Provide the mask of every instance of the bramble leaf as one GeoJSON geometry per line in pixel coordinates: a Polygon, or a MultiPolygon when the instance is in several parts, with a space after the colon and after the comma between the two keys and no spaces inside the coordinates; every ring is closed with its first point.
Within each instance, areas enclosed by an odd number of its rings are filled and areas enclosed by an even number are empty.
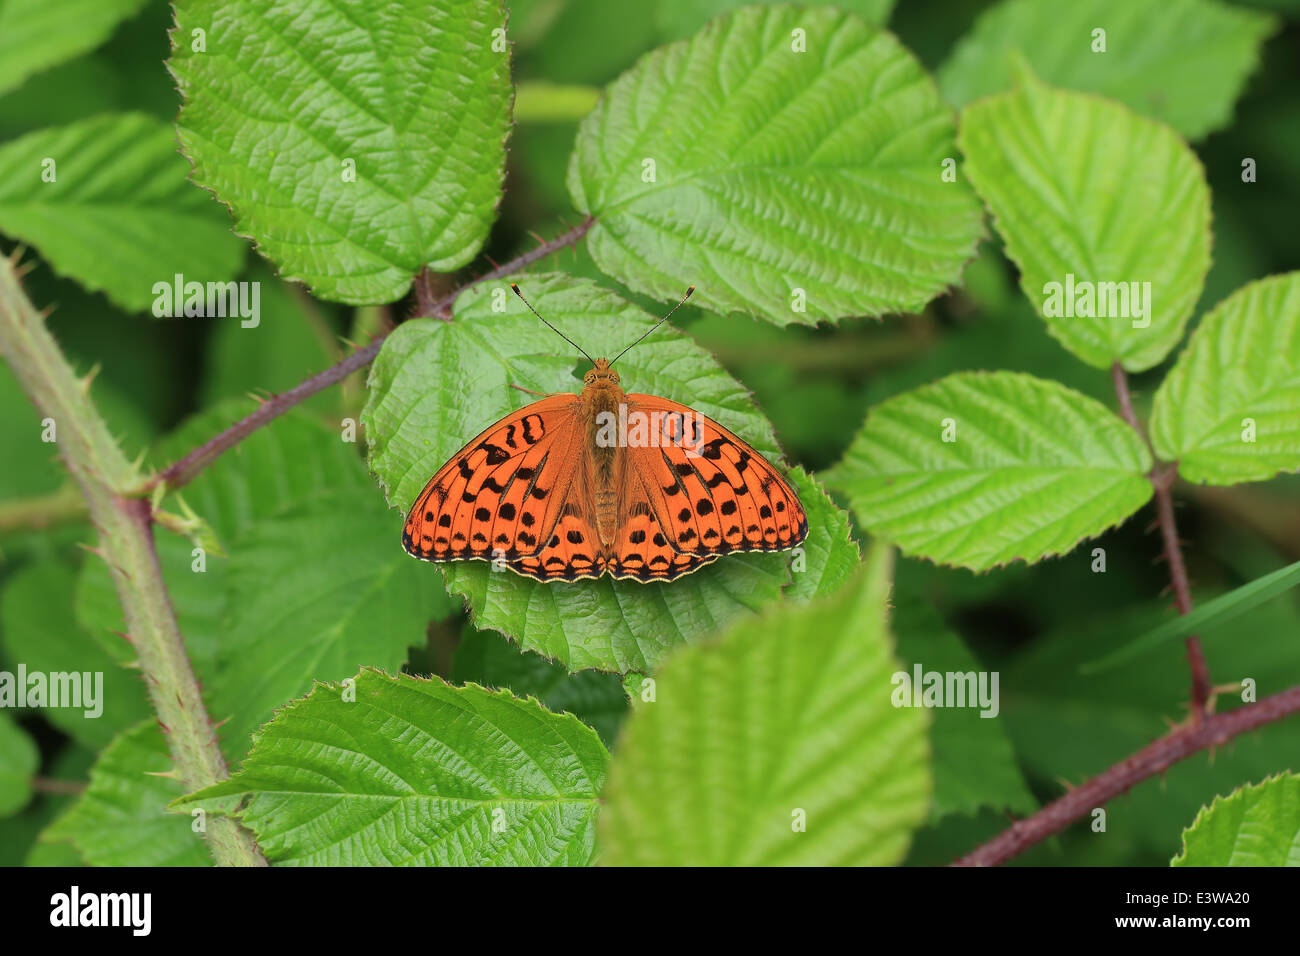
{"type": "Polygon", "coordinates": [[[450,616],[452,606],[438,578],[415,564],[393,540],[383,501],[373,494],[358,494],[350,489],[288,509],[250,529],[232,552],[228,569],[227,613],[209,687],[209,708],[223,723],[221,735],[235,753],[247,751],[248,737],[282,702],[309,692],[314,680],[339,680],[365,665],[397,670],[406,659],[409,647],[424,644],[427,621],[450,616]]]}
{"type": "MultiPolygon", "coordinates": [[[[713,18],[743,6],[771,4],[772,0],[761,0],[756,4],[751,0],[657,0],[654,6],[654,14],[660,36],[666,40],[676,40],[688,37],[702,27],[713,18]]],[[[859,16],[866,22],[883,26],[888,20],[896,0],[837,0],[837,2],[824,4],[834,6],[859,16]]],[[[806,6],[823,5],[819,0],[811,0],[806,6]]]]}
{"type": "Polygon", "coordinates": [[[1223,867],[1240,866],[1300,867],[1300,776],[1284,771],[1256,785],[1241,787],[1226,797],[1216,797],[1210,806],[1202,808],[1190,827],[1183,831],[1182,852],[1171,860],[1171,866],[1223,867]]]}
{"type": "Polygon", "coordinates": [[[517,697],[534,696],[550,711],[571,713],[596,730],[607,747],[613,745],[617,729],[628,708],[628,700],[619,676],[590,670],[568,673],[563,667],[532,652],[522,652],[512,642],[498,634],[466,626],[453,656],[449,680],[455,683],[475,683],[490,689],[507,690],[517,697]]]}
{"type": "Polygon", "coordinates": [[[1211,0],[1074,0],[1066,4],[1024,0],[1007,0],[982,13],[937,73],[939,84],[948,100],[958,107],[1012,86],[1011,50],[1019,51],[1042,79],[1056,86],[1097,94],[1121,101],[1139,113],[1164,122],[1192,140],[1229,124],[1234,103],[1259,60],[1260,47],[1278,25],[1274,16],[1211,0]],[[1095,32],[1103,29],[1105,49],[1094,49],[1102,39],[1095,32]]]}
{"type": "Polygon", "coordinates": [[[568,175],[569,191],[578,210],[600,217],[587,235],[589,251],[600,268],[636,291],[673,301],[692,284],[700,304],[715,311],[753,313],[779,325],[916,310],[957,281],[982,231],[980,208],[962,179],[944,182],[944,161],[955,158],[952,119],[928,74],[892,35],[831,7],[746,7],[712,22],[691,39],[654,51],[610,86],[580,128],[568,175]]]}
{"type": "MultiPolygon", "coordinates": [[[[966,707],[941,707],[933,709],[930,735],[933,753],[934,797],[929,819],[931,824],[951,814],[972,814],[984,807],[1024,814],[1037,810],[1037,803],[1028,790],[1000,715],[1000,687],[985,683],[994,693],[986,707],[968,697],[966,707]]],[[[892,629],[897,638],[897,654],[905,671],[911,674],[913,666],[920,666],[923,672],[974,674],[978,677],[991,673],[981,667],[956,633],[949,629],[933,606],[914,597],[901,597],[895,594],[892,601],[895,607],[892,629]]]]}
{"type": "Polygon", "coordinates": [[[318,298],[361,304],[396,301],[424,265],[444,273],[468,262],[482,246],[500,198],[510,111],[509,55],[501,0],[363,0],[342,6],[305,0],[226,3],[221,0],[178,1],[171,68],[185,102],[177,125],[183,150],[193,162],[195,179],[232,207],[241,233],[249,235],[285,278],[307,283],[318,298]],[[191,39],[195,30],[204,30],[204,49],[196,50],[191,39]]]}
{"type": "Polygon", "coordinates": [[[1022,290],[1046,321],[1050,333],[1086,363],[1103,369],[1119,362],[1129,371],[1142,371],[1159,363],[1177,344],[1199,296],[1210,261],[1210,203],[1203,168],[1193,152],[1171,129],[1098,97],[1049,88],[1025,70],[1017,90],[979,100],[963,110],[959,139],[971,181],[989,206],[1010,258],[1020,267],[1022,290]]]}
{"type": "Polygon", "coordinates": [[[243,242],[231,232],[228,218],[207,194],[188,183],[186,163],[176,150],[175,132],[169,125],[141,113],[100,115],[61,127],[35,131],[0,146],[0,231],[35,246],[56,272],[76,280],[91,291],[102,291],[116,304],[130,311],[148,311],[155,300],[154,283],[171,282],[175,273],[203,283],[232,280],[246,255],[243,242]]]}
{"type": "Polygon", "coordinates": [[[844,492],[863,527],[898,543],[906,552],[979,571],[1020,559],[1028,563],[1071,550],[1082,538],[1094,536],[1126,518],[1151,497],[1150,455],[1135,432],[1101,403],[1053,382],[1018,373],[956,373],[927,386],[897,396],[874,407],[843,459],[826,477],[827,484],[844,492]]]}
{"type": "Polygon", "coordinates": [[[238,794],[247,800],[235,815],[253,830],[271,863],[294,865],[588,865],[592,859],[594,819],[608,755],[595,732],[572,716],[548,713],[538,702],[471,685],[455,688],[441,682],[365,669],[344,684],[318,684],[307,697],[285,706],[256,736],[253,750],[233,778],[185,797],[172,806],[188,809],[238,794]]]}
{"type": "Polygon", "coordinates": [[[178,782],[164,774],[172,769],[172,760],[156,720],[152,718],[121,734],[100,754],[93,768],[89,785],[71,809],[44,831],[43,839],[71,841],[87,862],[96,866],[211,866],[212,860],[201,834],[192,830],[190,817],[167,813],[166,804],[183,792],[178,782]]]}
{"type": "MultiPolygon", "coordinates": [[[[50,723],[87,747],[97,750],[109,744],[117,734],[148,716],[151,710],[140,672],[122,667],[122,658],[113,658],[75,618],[71,598],[77,576],[73,569],[53,559],[26,566],[7,578],[0,593],[0,632],[5,660],[25,665],[29,672],[91,675],[90,700],[83,689],[82,706],[44,707],[41,713],[50,723]]],[[[106,567],[98,556],[88,555],[85,561],[106,567]]],[[[126,647],[120,638],[112,638],[126,647]]]]}
{"type": "Polygon", "coordinates": [[[875,546],[858,574],[835,596],[805,605],[784,605],[732,629],[715,642],[680,650],[657,675],[656,702],[632,708],[611,765],[598,832],[601,862],[610,865],[883,865],[897,862],[905,854],[912,830],[926,818],[931,793],[925,711],[891,705],[892,676],[898,669],[885,623],[891,561],[888,547],[875,546]]]}
{"type": "Polygon", "coordinates": [[[1220,485],[1269,479],[1278,473],[1300,470],[1300,271],[1252,282],[1220,303],[1205,316],[1154,397],[1150,426],[1153,445],[1161,459],[1178,462],[1179,475],[1189,481],[1220,485]]]}
{"type": "Polygon", "coordinates": [[[40,753],[35,743],[25,730],[6,714],[0,711],[0,817],[10,816],[23,808],[29,801],[32,795],[31,782],[39,767],[40,753]]]}
{"type": "Polygon", "coordinates": [[[818,481],[797,467],[793,472],[802,503],[808,515],[808,537],[791,555],[792,584],[785,591],[784,598],[807,601],[836,594],[857,569],[860,562],[860,554],[857,543],[851,539],[848,514],[835,505],[818,481]]]}
{"type": "Polygon", "coordinates": [[[145,4],[146,0],[63,0],[56,4],[43,0],[7,0],[0,8],[0,94],[20,86],[27,77],[93,49],[106,40],[120,22],[134,16],[145,4]]]}

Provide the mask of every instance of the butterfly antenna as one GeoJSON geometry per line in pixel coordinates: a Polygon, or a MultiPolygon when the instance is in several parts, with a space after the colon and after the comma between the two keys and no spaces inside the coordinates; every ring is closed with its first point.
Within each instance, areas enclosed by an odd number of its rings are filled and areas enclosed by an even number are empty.
{"type": "Polygon", "coordinates": [[[523,296],[517,284],[511,283],[511,288],[514,292],[535,316],[546,325],[567,342],[575,348],[594,365],[594,360],[579,346],[556,328],[538,313],[523,296]]]}
{"type": "Polygon", "coordinates": [[[639,343],[656,329],[684,304],[694,291],[695,286],[690,286],[685,293],[680,301],[664,316],[640,337],[624,349],[614,360],[609,363],[611,367],[619,358],[633,347],[639,343]]]}

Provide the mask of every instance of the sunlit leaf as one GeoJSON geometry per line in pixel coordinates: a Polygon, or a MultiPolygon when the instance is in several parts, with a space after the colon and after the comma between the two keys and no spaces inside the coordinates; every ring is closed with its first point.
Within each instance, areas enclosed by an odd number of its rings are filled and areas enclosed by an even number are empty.
{"type": "Polygon", "coordinates": [[[1142,371],[1160,362],[1178,344],[1199,295],[1210,262],[1210,201],[1203,168],[1193,152],[1170,128],[1099,97],[1053,89],[1022,69],[1017,90],[976,101],[963,110],[959,140],[971,181],[988,205],[1011,258],[1020,269],[1022,290],[1046,321],[1049,331],[1068,349],[1090,365],[1107,369],[1117,361],[1130,371],[1142,371]]]}
{"type": "Polygon", "coordinates": [[[282,709],[257,735],[254,748],[235,777],[184,798],[179,807],[212,806],[226,795],[246,796],[237,817],[254,831],[270,862],[297,865],[588,865],[593,851],[593,823],[608,756],[595,732],[570,715],[551,714],[535,701],[471,685],[455,688],[441,682],[363,670],[351,685],[318,684],[309,696],[282,709]]]}
{"type": "Polygon", "coordinates": [[[875,547],[864,569],[833,598],[775,609],[706,645],[682,649],[656,676],[656,701],[635,708],[625,725],[610,770],[599,827],[600,861],[610,865],[882,865],[896,862],[905,854],[912,830],[926,818],[931,792],[925,711],[891,704],[892,676],[898,669],[885,621],[891,563],[888,548],[875,547]]]}
{"type": "Polygon", "coordinates": [[[1071,550],[1082,538],[1091,537],[1124,520],[1152,496],[1150,455],[1135,432],[1101,403],[1052,382],[1017,373],[959,373],[891,399],[873,408],[842,462],[826,477],[829,484],[845,493],[862,526],[899,544],[906,552],[979,571],[1020,559],[1028,563],[1071,550]]]}
{"type": "Polygon", "coordinates": [[[1180,476],[1190,481],[1219,485],[1265,480],[1280,472],[1300,471],[1300,273],[1293,272],[1250,283],[1226,299],[1205,316],[1154,397],[1150,429],[1153,443],[1159,457],[1178,462],[1180,476]]]}
{"type": "Polygon", "coordinates": [[[399,299],[422,266],[447,272],[469,261],[482,245],[500,197],[510,100],[508,44],[504,40],[505,11],[498,0],[364,0],[343,6],[304,0],[226,3],[221,0],[179,0],[171,66],[184,102],[178,125],[182,148],[194,164],[194,177],[233,209],[240,233],[250,235],[285,278],[307,283],[319,298],[362,304],[399,299]],[[203,49],[195,49],[194,31],[203,33],[203,49]]]}
{"type": "Polygon", "coordinates": [[[672,301],[693,284],[699,303],[715,311],[751,313],[781,325],[919,309],[959,278],[982,230],[979,208],[961,176],[944,182],[944,161],[956,162],[952,119],[928,74],[892,35],[832,7],[747,7],[712,22],[693,38],[652,52],[613,84],[581,126],[567,180],[577,209],[599,217],[586,240],[597,265],[632,289],[672,301]]]}
{"type": "Polygon", "coordinates": [[[1202,808],[1190,827],[1184,830],[1182,852],[1171,861],[1171,866],[1222,867],[1300,867],[1300,776],[1285,771],[1254,786],[1242,787],[1225,797],[1216,797],[1210,806],[1202,808]]]}

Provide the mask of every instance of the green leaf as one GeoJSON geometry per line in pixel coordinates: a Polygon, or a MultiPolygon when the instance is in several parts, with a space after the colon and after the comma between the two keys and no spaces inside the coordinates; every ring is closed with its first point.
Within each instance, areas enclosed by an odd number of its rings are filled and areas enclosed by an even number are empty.
{"type": "Polygon", "coordinates": [[[1272,16],[1209,0],[1074,0],[1066,5],[1035,0],[1006,0],[983,13],[938,72],[939,85],[950,102],[960,107],[980,97],[1005,90],[1012,85],[1011,51],[1018,51],[1048,83],[1117,99],[1136,111],[1166,123],[1191,140],[1230,124],[1234,104],[1259,60],[1260,47],[1278,25],[1272,16]],[[1094,52],[1094,29],[1105,29],[1105,52],[1094,52]]]}
{"type": "Polygon", "coordinates": [[[7,362],[0,362],[0,460],[6,464],[0,471],[0,500],[29,497],[53,491],[67,478],[55,456],[57,445],[41,442],[43,416],[32,405],[7,362]]]}
{"type": "MultiPolygon", "coordinates": [[[[440,466],[486,426],[535,399],[510,384],[542,392],[574,391],[589,363],[573,357],[564,342],[538,321],[504,284],[484,284],[463,294],[455,305],[455,321],[415,320],[402,324],[385,342],[369,376],[370,395],[363,415],[373,469],[387,490],[389,502],[405,510],[440,466]]],[[[777,596],[789,577],[787,553],[727,556],[672,583],[602,580],[544,583],[507,572],[494,573],[485,561],[463,561],[440,566],[449,590],[466,596],[477,628],[499,631],[571,670],[590,667],[620,671],[653,669],[672,646],[705,636],[777,596]]],[[[672,328],[663,326],[618,362],[625,389],[681,400],[738,434],[771,460],[780,459],[771,427],[753,406],[749,395],[708,354],[672,328]]],[[[529,276],[520,284],[537,311],[594,356],[614,355],[654,325],[654,318],[590,282],[552,274],[529,276]]],[[[822,493],[797,471],[791,478],[805,503],[822,493]]],[[[400,521],[392,520],[393,548],[400,548],[400,521]]]]}
{"type": "Polygon", "coordinates": [[[826,478],[828,485],[845,493],[862,526],[899,544],[906,552],[940,562],[982,571],[1020,559],[1028,563],[1071,550],[1082,538],[1091,537],[1124,520],[1151,497],[1150,456],[1137,434],[1102,404],[1053,382],[1015,373],[955,373],[935,383],[890,399],[874,408],[842,460],[826,478]]]}
{"type": "Polygon", "coordinates": [[[1008,254],[1020,269],[1022,290],[1046,320],[1050,332],[1068,349],[1090,365],[1107,369],[1117,361],[1130,371],[1142,371],[1159,363],[1177,344],[1199,295],[1210,261],[1210,202],[1203,169],[1193,152],[1171,129],[1095,96],[1051,89],[1025,70],[1018,89],[974,102],[963,111],[959,139],[971,181],[989,206],[1008,254]]]}
{"type": "Polygon", "coordinates": [[[964,182],[943,182],[943,161],[956,156],[951,116],[926,72],[892,35],[831,7],[747,7],[713,22],[693,38],[652,52],[607,89],[601,103],[582,123],[567,179],[578,210],[600,217],[588,234],[588,249],[600,268],[635,291],[674,301],[692,283],[700,305],[715,311],[752,313],[780,325],[917,310],[958,279],[983,229],[978,205],[964,182]],[[805,30],[806,52],[795,52],[795,30],[805,30]]]}
{"type": "Polygon", "coordinates": [[[102,752],[92,771],[90,785],[71,810],[46,830],[42,839],[71,841],[89,864],[97,866],[210,866],[211,858],[201,834],[192,831],[190,817],[171,814],[164,807],[183,792],[172,778],[160,775],[172,770],[171,758],[156,721],[150,719],[121,735],[102,752]]]}
{"type": "Polygon", "coordinates": [[[904,856],[912,830],[926,818],[931,790],[924,711],[891,706],[891,675],[898,670],[885,624],[891,562],[887,548],[874,546],[862,571],[834,598],[806,605],[783,606],[730,631],[716,642],[679,651],[657,675],[656,701],[635,707],[626,724],[611,768],[598,830],[601,863],[615,866],[886,865],[904,856]]]}
{"type": "Polygon", "coordinates": [[[72,278],[91,291],[102,291],[116,304],[130,311],[147,311],[155,300],[154,283],[171,281],[177,273],[197,282],[229,281],[240,270],[245,245],[231,232],[229,220],[211,198],[188,182],[186,163],[176,152],[175,133],[169,125],[142,113],[100,115],[59,128],[39,130],[0,146],[0,231],[36,247],[57,273],[72,278]],[[50,183],[42,179],[48,169],[57,177],[50,183]]]}
{"type": "Polygon", "coordinates": [[[0,7],[0,93],[19,87],[27,77],[93,49],[106,40],[120,22],[133,16],[144,6],[146,0],[61,0],[57,4],[44,0],[6,0],[0,7]]]}
{"type": "MultiPolygon", "coordinates": [[[[660,35],[665,40],[677,40],[687,38],[715,17],[743,6],[758,5],[770,5],[774,0],[683,0],[657,0],[654,11],[660,35]]],[[[854,14],[869,23],[883,26],[888,19],[896,0],[837,0],[833,3],[825,3],[818,0],[811,0],[806,6],[834,6],[854,14]]]]}
{"type": "MultiPolygon", "coordinates": [[[[932,824],[951,814],[972,814],[985,807],[1025,814],[1038,808],[1027,788],[999,713],[994,712],[986,717],[979,706],[962,707],[939,707],[932,710],[931,737],[933,752],[934,797],[928,822],[932,824]]],[[[979,663],[955,633],[947,627],[933,606],[914,597],[902,598],[895,596],[894,628],[905,672],[918,665],[926,672],[974,674],[990,670],[979,663]]],[[[994,701],[1000,700],[1000,687],[994,701]]]]}
{"type": "Polygon", "coordinates": [[[858,545],[851,539],[848,514],[836,506],[817,481],[800,468],[792,469],[803,505],[808,515],[808,535],[802,545],[794,551],[791,563],[792,581],[784,596],[788,600],[808,601],[836,594],[858,568],[860,561],[858,545]]]}
{"type": "Polygon", "coordinates": [[[397,300],[423,266],[446,273],[470,261],[482,245],[500,199],[510,112],[509,53],[494,49],[494,31],[506,27],[501,0],[360,0],[345,7],[305,0],[274,3],[258,0],[233,5],[219,0],[178,1],[171,68],[185,102],[177,125],[183,150],[194,164],[195,178],[233,208],[240,232],[252,237],[285,278],[309,284],[318,298],[362,304],[397,300]],[[191,35],[196,28],[206,31],[206,49],[192,50],[191,35]]]}
{"type": "MultiPolygon", "coordinates": [[[[224,634],[223,621],[226,599],[226,563],[216,554],[206,555],[200,565],[193,553],[194,545],[185,538],[160,530],[155,536],[160,568],[179,621],[190,661],[197,670],[205,671],[222,643],[224,634]],[[205,568],[201,573],[194,569],[200,566],[205,568]]],[[[120,636],[128,630],[108,564],[96,558],[84,562],[76,580],[74,606],[77,623],[99,642],[100,647],[120,663],[136,661],[136,651],[120,636]]]]}
{"type": "Polygon", "coordinates": [[[452,606],[437,577],[413,562],[394,540],[381,497],[347,490],[287,510],[251,528],[232,553],[228,571],[228,614],[208,687],[211,713],[224,723],[220,734],[238,754],[247,750],[247,738],[282,702],[309,692],[314,680],[341,680],[365,664],[397,670],[406,659],[408,646],[423,644],[428,620],[450,616],[452,606]]]}
{"type": "Polygon", "coordinates": [[[1182,852],[1171,860],[1171,866],[1224,867],[1300,867],[1300,776],[1284,771],[1256,785],[1239,788],[1227,797],[1217,797],[1209,807],[1203,807],[1190,827],[1183,831],[1182,852]]]}
{"type": "Polygon", "coordinates": [[[534,696],[550,711],[570,713],[597,731],[606,746],[612,746],[618,728],[628,708],[628,699],[618,675],[586,670],[570,674],[562,667],[532,652],[522,652],[507,639],[497,634],[466,627],[453,657],[449,678],[456,683],[474,683],[493,689],[507,690],[517,697],[534,696]]]}
{"type": "Polygon", "coordinates": [[[1154,397],[1150,436],[1160,458],[1178,462],[1179,475],[1189,481],[1219,485],[1269,479],[1279,472],[1300,470],[1300,271],[1252,282],[1221,302],[1205,316],[1154,397]]]}
{"type": "Polygon", "coordinates": [[[1195,607],[1190,613],[1172,619],[1140,636],[1113,653],[1080,668],[1083,674],[1098,673],[1125,662],[1169,641],[1195,633],[1207,627],[1225,624],[1274,597],[1300,584],[1300,560],[1195,607]]]}
{"type": "Polygon", "coordinates": [[[309,696],[284,707],[259,733],[241,771],[230,779],[182,799],[179,807],[212,806],[214,799],[239,793],[247,798],[236,815],[257,834],[259,843],[272,863],[303,865],[585,865],[591,862],[594,820],[608,756],[595,732],[570,715],[552,715],[537,702],[471,685],[454,689],[439,680],[394,677],[366,668],[355,679],[353,700],[343,685],[318,684],[309,696]]]}
{"type": "Polygon", "coordinates": [[[35,742],[8,714],[0,713],[0,817],[7,817],[23,809],[31,799],[32,793],[31,782],[39,767],[40,755],[35,742]]]}
{"type": "MultiPolygon", "coordinates": [[[[92,675],[92,683],[98,687],[94,707],[42,707],[41,713],[50,723],[86,746],[97,749],[107,746],[119,732],[149,716],[152,712],[139,672],[124,668],[122,659],[115,658],[80,625],[72,612],[76,578],[73,569],[55,560],[45,560],[21,569],[6,580],[0,596],[0,624],[5,658],[15,666],[24,664],[28,672],[92,675]]],[[[84,567],[104,564],[93,554],[87,558],[84,567]]],[[[126,648],[126,643],[115,637],[111,638],[126,648]]],[[[117,630],[123,629],[118,615],[117,630]]]]}

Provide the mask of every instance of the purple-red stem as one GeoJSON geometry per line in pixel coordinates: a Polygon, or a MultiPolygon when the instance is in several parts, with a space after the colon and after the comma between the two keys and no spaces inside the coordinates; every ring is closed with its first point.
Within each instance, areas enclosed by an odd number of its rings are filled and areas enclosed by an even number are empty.
{"type": "MultiPolygon", "coordinates": [[[[1188,576],[1178,536],[1171,488],[1176,476],[1176,467],[1157,464],[1150,477],[1153,485],[1157,516],[1177,610],[1183,615],[1190,613],[1193,606],[1188,576]]],[[[1211,687],[1209,671],[1199,636],[1191,635],[1185,641],[1187,656],[1192,678],[1191,695],[1191,708],[1194,719],[1201,720],[1208,716],[1211,687]]],[[[1122,416],[1150,448],[1154,459],[1155,453],[1134,411],[1126,373],[1117,361],[1112,367],[1112,376],[1122,416]]]]}
{"type": "MultiPolygon", "coordinates": [[[[384,332],[363,348],[349,355],[335,365],[312,376],[288,391],[270,398],[254,411],[154,476],[141,491],[147,492],[160,485],[173,490],[186,484],[220,455],[278,416],[371,363],[377,355],[388,332],[384,332]]],[[[417,307],[414,317],[450,318],[450,310],[461,293],[482,283],[515,273],[551,254],[580,240],[594,224],[594,217],[588,217],[575,227],[549,241],[436,299],[432,296],[429,274],[424,270],[415,280],[417,307]]]]}
{"type": "Polygon", "coordinates": [[[1174,764],[1208,747],[1221,745],[1241,734],[1300,711],[1300,685],[1252,704],[1179,727],[1023,820],[954,862],[953,866],[988,866],[1001,864],[1041,841],[1061,831],[1072,822],[1143,781],[1164,771],[1174,764]]]}

